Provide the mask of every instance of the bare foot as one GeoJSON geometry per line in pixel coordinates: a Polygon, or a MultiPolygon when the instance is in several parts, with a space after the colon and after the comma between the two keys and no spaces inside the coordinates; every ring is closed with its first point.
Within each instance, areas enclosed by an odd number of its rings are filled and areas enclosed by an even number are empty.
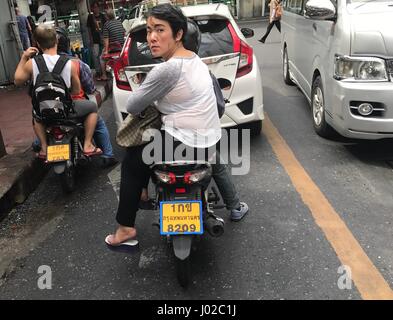
{"type": "Polygon", "coordinates": [[[102,154],[102,150],[100,148],[96,147],[92,144],[88,144],[90,145],[85,145],[83,151],[85,155],[95,155],[102,154]]]}
{"type": "Polygon", "coordinates": [[[143,201],[147,201],[149,200],[148,193],[147,189],[143,188],[142,191],[140,200],[143,201]]]}

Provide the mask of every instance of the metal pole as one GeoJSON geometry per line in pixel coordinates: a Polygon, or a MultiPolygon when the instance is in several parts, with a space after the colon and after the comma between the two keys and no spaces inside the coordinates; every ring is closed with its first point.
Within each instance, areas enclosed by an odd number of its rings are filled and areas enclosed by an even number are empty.
{"type": "Polygon", "coordinates": [[[24,50],[23,51],[23,47],[19,34],[19,30],[17,26],[16,14],[15,11],[14,3],[12,0],[8,0],[10,8],[12,21],[10,23],[10,27],[15,38],[20,56],[23,54],[24,50]]]}

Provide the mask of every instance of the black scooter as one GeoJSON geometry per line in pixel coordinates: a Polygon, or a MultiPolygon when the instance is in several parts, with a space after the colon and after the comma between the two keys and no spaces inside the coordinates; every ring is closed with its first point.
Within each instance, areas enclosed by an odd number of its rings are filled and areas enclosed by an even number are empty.
{"type": "MultiPolygon", "coordinates": [[[[84,125],[82,119],[72,118],[68,114],[64,112],[64,106],[60,102],[55,106],[49,106],[41,110],[41,118],[46,127],[47,149],[46,158],[42,160],[53,168],[55,173],[59,175],[62,187],[64,192],[69,193],[75,190],[76,167],[80,165],[85,164],[90,161],[90,157],[83,155],[84,125]]],[[[36,151],[40,149],[40,146],[36,146],[36,151]]]]}
{"type": "Polygon", "coordinates": [[[213,186],[209,191],[209,185],[212,175],[212,170],[211,166],[208,162],[200,161],[184,162],[164,162],[154,164],[152,168],[152,180],[156,187],[156,208],[160,210],[159,226],[161,235],[166,236],[169,241],[173,246],[173,250],[176,261],[177,278],[181,286],[186,287],[189,283],[191,274],[190,257],[192,250],[193,243],[197,237],[203,236],[205,229],[212,237],[220,237],[224,232],[224,220],[214,214],[213,209],[225,207],[217,204],[220,199],[216,190],[213,186]]]}

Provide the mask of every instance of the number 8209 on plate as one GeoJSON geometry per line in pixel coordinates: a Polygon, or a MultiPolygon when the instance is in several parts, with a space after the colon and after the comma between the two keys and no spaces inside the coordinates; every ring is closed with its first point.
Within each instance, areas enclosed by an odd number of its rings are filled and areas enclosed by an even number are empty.
{"type": "Polygon", "coordinates": [[[171,234],[169,235],[184,234],[203,234],[202,211],[202,201],[161,201],[160,204],[160,233],[163,235],[171,234]]]}

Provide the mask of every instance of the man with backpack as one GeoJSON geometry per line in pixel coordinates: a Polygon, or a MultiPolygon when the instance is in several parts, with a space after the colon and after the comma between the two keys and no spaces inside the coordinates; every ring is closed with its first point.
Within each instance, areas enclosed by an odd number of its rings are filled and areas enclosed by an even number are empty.
{"type": "Polygon", "coordinates": [[[40,141],[41,145],[41,150],[37,156],[41,158],[46,158],[46,151],[47,145],[45,129],[45,125],[42,121],[40,107],[42,99],[49,100],[59,100],[68,111],[74,111],[73,118],[84,118],[84,124],[85,138],[83,148],[84,154],[87,156],[102,154],[102,151],[94,145],[92,141],[95,128],[97,121],[97,106],[93,103],[72,103],[71,94],[77,94],[81,91],[81,86],[77,70],[77,65],[65,56],[59,56],[57,53],[57,37],[55,28],[42,24],[36,28],[34,35],[38,48],[30,47],[24,52],[18,65],[14,76],[16,85],[23,85],[26,81],[31,80],[33,84],[32,98],[33,106],[33,124],[34,130],[40,141]],[[39,92],[45,92],[45,98],[39,92]],[[43,53],[39,55],[39,48],[43,53]]]}
{"type": "MultiPolygon", "coordinates": [[[[59,55],[65,55],[79,63],[78,73],[81,84],[81,92],[77,95],[72,95],[72,100],[84,100],[88,99],[88,94],[93,94],[96,90],[96,89],[91,70],[88,65],[78,58],[70,56],[70,40],[64,28],[56,27],[56,31],[58,39],[57,51],[59,55]]],[[[101,156],[101,166],[104,168],[112,166],[118,163],[113,153],[113,150],[108,129],[103,118],[99,114],[98,116],[97,123],[93,137],[97,145],[101,148],[103,152],[101,156]]]]}

